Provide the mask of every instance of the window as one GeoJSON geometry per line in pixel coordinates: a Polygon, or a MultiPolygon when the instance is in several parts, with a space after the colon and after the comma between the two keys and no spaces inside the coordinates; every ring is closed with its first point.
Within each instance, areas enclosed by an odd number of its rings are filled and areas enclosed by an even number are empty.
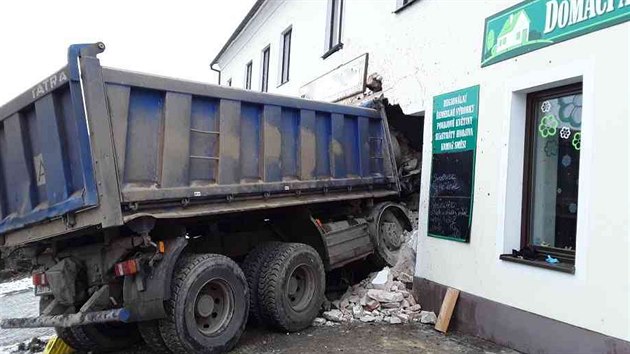
{"type": "Polygon", "coordinates": [[[262,52],[261,75],[261,92],[268,92],[269,72],[270,49],[268,45],[262,52]]]}
{"type": "Polygon", "coordinates": [[[328,10],[326,32],[326,47],[325,45],[326,53],[321,57],[325,58],[343,47],[341,41],[343,14],[343,0],[328,0],[328,10]]]}
{"type": "Polygon", "coordinates": [[[251,61],[246,64],[245,83],[245,89],[251,89],[252,71],[252,63],[251,61]]]}
{"type": "Polygon", "coordinates": [[[528,108],[526,125],[521,246],[535,252],[527,258],[544,261],[548,255],[560,261],[558,267],[566,266],[572,271],[575,257],[579,175],[579,163],[581,142],[582,89],[580,84],[535,93],[528,95],[528,108]]]}
{"type": "Polygon", "coordinates": [[[289,81],[290,63],[291,44],[291,40],[292,28],[288,28],[282,35],[282,42],[281,65],[281,72],[280,83],[283,84],[289,81]]]}
{"type": "Polygon", "coordinates": [[[232,86],[232,78],[229,78],[227,81],[227,86],[230,87],[232,86]]]}

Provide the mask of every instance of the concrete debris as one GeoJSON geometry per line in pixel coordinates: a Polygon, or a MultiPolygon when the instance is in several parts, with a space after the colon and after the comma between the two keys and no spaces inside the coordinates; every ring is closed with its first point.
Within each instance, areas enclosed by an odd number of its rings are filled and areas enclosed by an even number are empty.
{"type": "Polygon", "coordinates": [[[373,299],[382,303],[398,302],[398,303],[402,302],[404,298],[403,294],[396,292],[390,292],[382,290],[374,289],[369,289],[367,295],[367,296],[373,299]]]}
{"type": "Polygon", "coordinates": [[[377,318],[371,315],[366,315],[361,317],[358,319],[362,322],[374,322],[376,319],[377,318]]]}
{"type": "Polygon", "coordinates": [[[410,319],[410,316],[407,314],[403,313],[400,313],[396,314],[396,317],[400,319],[402,323],[408,323],[410,319]]]}
{"type": "Polygon", "coordinates": [[[415,304],[411,306],[408,310],[412,312],[417,312],[421,310],[421,305],[417,304],[415,304]]]}
{"type": "Polygon", "coordinates": [[[362,306],[360,305],[356,305],[352,307],[352,313],[354,318],[359,318],[363,316],[364,310],[362,306]]]}
{"type": "Polygon", "coordinates": [[[384,267],[381,271],[373,273],[359,283],[349,287],[343,295],[330,303],[332,308],[322,314],[323,319],[317,320],[317,325],[329,325],[328,322],[336,323],[359,321],[367,323],[378,323],[401,324],[413,322],[434,323],[437,318],[433,312],[421,311],[421,307],[410,290],[413,278],[415,263],[415,246],[418,233],[414,231],[405,234],[406,240],[400,251],[399,260],[393,268],[384,267]]]}
{"type": "MultiPolygon", "coordinates": [[[[364,306],[366,310],[371,311],[373,311],[379,308],[380,307],[380,303],[378,300],[372,299],[371,299],[366,300],[366,301],[364,306]]],[[[365,297],[367,298],[367,296],[365,297]]]]}
{"type": "Polygon", "coordinates": [[[325,325],[327,321],[325,318],[320,317],[316,317],[313,321],[311,325],[316,327],[325,325]]]}
{"type": "Polygon", "coordinates": [[[372,288],[374,289],[378,289],[382,290],[389,289],[389,286],[387,286],[391,283],[390,276],[390,271],[388,267],[385,267],[385,268],[376,274],[376,276],[372,279],[370,283],[372,288]]]}
{"type": "Polygon", "coordinates": [[[388,318],[388,322],[391,324],[401,324],[404,322],[397,316],[393,316],[388,318]]]}
{"type": "Polygon", "coordinates": [[[392,309],[399,308],[401,307],[401,303],[399,302],[386,302],[381,304],[382,308],[387,309],[392,309]]]}
{"type": "Polygon", "coordinates": [[[342,322],[344,319],[344,315],[341,311],[337,309],[332,309],[334,310],[327,311],[323,313],[323,317],[327,320],[335,322],[342,322]]]}
{"type": "Polygon", "coordinates": [[[435,313],[431,311],[432,312],[426,311],[421,311],[420,316],[420,322],[424,324],[435,324],[437,319],[437,317],[435,313]]]}
{"type": "Polygon", "coordinates": [[[398,279],[401,281],[405,283],[412,283],[413,281],[413,277],[407,273],[405,272],[400,272],[399,276],[398,274],[398,279]]]}
{"type": "Polygon", "coordinates": [[[409,236],[405,236],[407,240],[400,248],[397,261],[390,273],[391,273],[393,277],[404,283],[413,283],[413,276],[415,268],[416,252],[416,248],[418,233],[415,229],[409,236]]]}

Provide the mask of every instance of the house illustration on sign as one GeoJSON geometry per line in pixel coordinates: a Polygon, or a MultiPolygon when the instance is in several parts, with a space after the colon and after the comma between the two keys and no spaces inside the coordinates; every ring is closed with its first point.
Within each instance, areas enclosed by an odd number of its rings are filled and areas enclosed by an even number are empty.
{"type": "Polygon", "coordinates": [[[518,47],[527,43],[529,38],[530,20],[525,11],[522,10],[515,14],[511,14],[505,23],[497,39],[495,50],[495,54],[499,54],[512,49],[518,47]]]}

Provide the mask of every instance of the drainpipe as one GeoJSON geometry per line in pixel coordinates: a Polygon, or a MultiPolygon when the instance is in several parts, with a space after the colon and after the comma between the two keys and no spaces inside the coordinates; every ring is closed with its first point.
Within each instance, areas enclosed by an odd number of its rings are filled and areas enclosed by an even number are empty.
{"type": "Polygon", "coordinates": [[[218,85],[221,85],[221,70],[214,67],[216,64],[217,63],[212,63],[210,67],[212,71],[214,71],[218,73],[218,85]]]}

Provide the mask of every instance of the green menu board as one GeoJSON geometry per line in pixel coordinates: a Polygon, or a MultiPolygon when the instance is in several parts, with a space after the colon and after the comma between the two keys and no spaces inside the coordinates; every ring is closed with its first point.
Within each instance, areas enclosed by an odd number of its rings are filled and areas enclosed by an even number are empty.
{"type": "Polygon", "coordinates": [[[474,86],[434,97],[432,124],[433,128],[432,157],[432,166],[430,184],[430,195],[428,219],[428,236],[451,239],[462,242],[468,242],[470,238],[470,231],[472,219],[475,157],[477,137],[478,105],[479,101],[479,86],[474,86]]]}

